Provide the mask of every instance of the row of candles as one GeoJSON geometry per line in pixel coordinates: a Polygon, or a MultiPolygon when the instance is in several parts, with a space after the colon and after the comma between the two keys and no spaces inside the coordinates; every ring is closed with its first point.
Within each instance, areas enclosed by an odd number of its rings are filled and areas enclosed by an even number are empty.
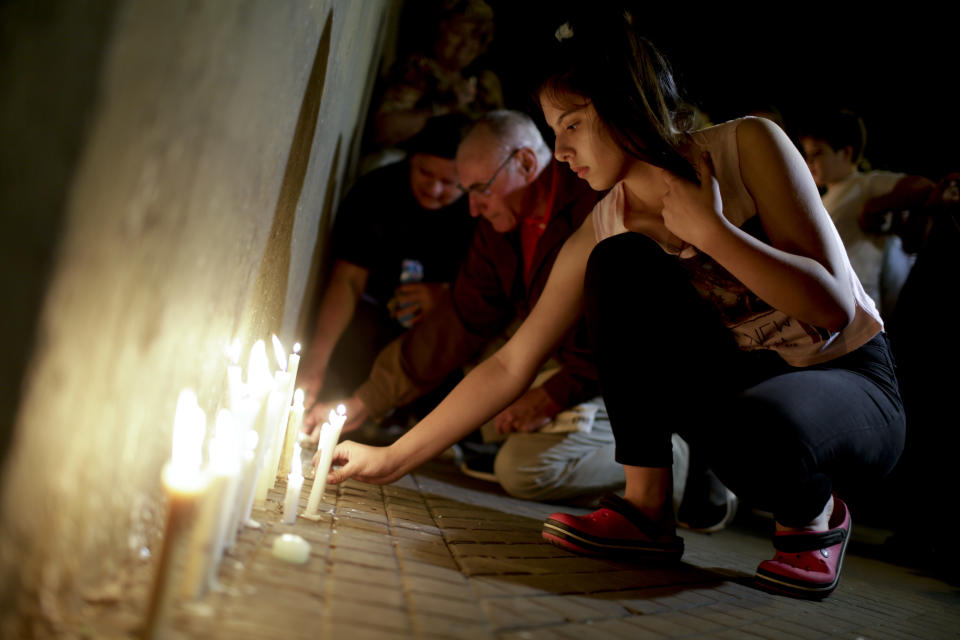
{"type": "MultiPolygon", "coordinates": [[[[216,577],[223,554],[235,545],[240,528],[261,526],[251,518],[254,505],[264,505],[269,491],[285,475],[287,479],[283,508],[283,523],[292,523],[296,520],[304,480],[300,444],[304,413],[304,393],[294,387],[300,360],[298,344],[288,356],[276,335],[272,339],[278,368],[271,373],[265,342],[257,341],[250,350],[245,380],[239,360],[241,346],[236,340],[228,351],[230,360],[227,371],[229,409],[218,410],[204,465],[203,446],[206,436],[206,417],[194,391],[185,388],[179,395],[174,418],[172,454],[161,475],[168,502],[167,521],[147,618],[147,637],[158,635],[173,597],[197,598],[216,586],[216,577]]],[[[346,418],[343,405],[331,412],[322,426],[318,445],[320,456],[306,509],[300,516],[316,520],[320,517],[319,509],[334,449],[346,418]]]]}

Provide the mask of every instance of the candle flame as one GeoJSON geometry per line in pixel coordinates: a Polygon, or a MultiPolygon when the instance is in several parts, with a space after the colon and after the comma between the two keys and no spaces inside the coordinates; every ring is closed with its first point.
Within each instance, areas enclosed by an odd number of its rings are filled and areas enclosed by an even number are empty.
{"type": "Polygon", "coordinates": [[[272,337],[274,352],[278,365],[281,370],[286,371],[287,365],[286,359],[287,360],[285,351],[281,342],[274,333],[272,337]]]}
{"type": "Polygon", "coordinates": [[[304,406],[305,394],[302,388],[297,388],[294,394],[294,398],[293,402],[295,407],[300,407],[304,406]]]}
{"type": "Polygon", "coordinates": [[[273,377],[270,372],[268,356],[267,358],[265,344],[263,340],[258,340],[251,349],[248,363],[247,380],[253,394],[265,394],[273,387],[273,377]]]}
{"type": "Polygon", "coordinates": [[[226,353],[231,363],[237,366],[241,354],[242,344],[239,337],[233,340],[229,347],[226,348],[226,353]]]}
{"type": "Polygon", "coordinates": [[[202,444],[204,439],[206,424],[206,417],[204,412],[198,405],[196,393],[192,389],[186,388],[181,391],[178,398],[173,429],[173,437],[171,461],[171,468],[177,475],[187,475],[196,473],[200,468],[202,460],[202,444]]]}
{"type": "Polygon", "coordinates": [[[299,354],[301,349],[301,346],[299,342],[298,342],[293,345],[293,353],[295,354],[299,354]]]}

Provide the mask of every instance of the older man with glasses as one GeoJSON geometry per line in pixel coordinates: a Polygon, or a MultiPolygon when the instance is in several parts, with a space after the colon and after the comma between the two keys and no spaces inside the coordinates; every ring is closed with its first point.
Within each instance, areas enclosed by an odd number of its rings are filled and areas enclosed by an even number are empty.
{"type": "MultiPolygon", "coordinates": [[[[471,216],[482,217],[448,299],[427,314],[420,323],[381,352],[367,381],[347,401],[350,429],[369,417],[377,421],[396,407],[407,404],[440,384],[449,374],[474,361],[487,348],[491,348],[528,314],[543,290],[554,261],[566,238],[581,224],[601,195],[556,162],[533,121],[523,113],[495,110],[479,121],[461,142],[456,159],[461,188],[468,194],[471,216]]],[[[535,385],[495,418],[486,430],[487,447],[497,451],[487,459],[492,465],[484,469],[482,461],[468,456],[462,468],[472,475],[498,481],[509,494],[525,499],[560,500],[599,495],[623,485],[623,471],[614,461],[613,439],[601,400],[591,352],[585,341],[586,331],[581,327],[567,335],[535,385]]],[[[482,451],[485,447],[462,442],[464,450],[482,451]]]]}

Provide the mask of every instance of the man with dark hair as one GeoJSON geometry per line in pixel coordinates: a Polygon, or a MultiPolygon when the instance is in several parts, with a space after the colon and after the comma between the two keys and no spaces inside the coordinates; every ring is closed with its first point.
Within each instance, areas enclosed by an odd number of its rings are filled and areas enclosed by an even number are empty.
{"type": "Polygon", "coordinates": [[[888,316],[909,270],[909,260],[903,252],[898,238],[889,234],[894,222],[892,214],[922,206],[934,184],[926,178],[887,171],[860,171],[867,134],[862,119],[851,111],[841,111],[811,119],[800,132],[799,140],[810,170],[823,195],[823,203],[834,222],[846,249],[851,263],[865,290],[877,304],[884,316],[888,316]]]}
{"type": "Polygon", "coordinates": [[[465,116],[451,115],[433,118],[418,135],[404,145],[409,158],[362,175],[339,207],[330,245],[334,258],[331,274],[319,306],[314,335],[299,371],[298,384],[305,389],[307,407],[313,405],[322,391],[325,397],[336,397],[353,391],[367,376],[378,350],[416,323],[445,296],[466,251],[475,226],[458,185],[455,161],[456,148],[470,122],[465,116]]]}

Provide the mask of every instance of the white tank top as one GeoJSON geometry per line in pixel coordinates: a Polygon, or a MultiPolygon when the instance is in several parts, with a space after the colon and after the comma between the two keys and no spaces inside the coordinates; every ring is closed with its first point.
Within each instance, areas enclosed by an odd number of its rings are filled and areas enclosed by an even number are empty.
{"type": "MultiPolygon", "coordinates": [[[[719,310],[727,327],[733,332],[740,348],[745,350],[773,349],[792,366],[807,366],[831,360],[857,349],[882,330],[883,325],[873,300],[867,295],[844,253],[845,276],[854,295],[856,308],[852,322],[838,332],[833,333],[790,317],[761,300],[709,256],[689,248],[678,255],[681,265],[689,272],[691,282],[700,294],[719,310]]],[[[723,215],[732,223],[751,235],[769,243],[760,223],[755,203],[741,177],[739,151],[736,132],[742,118],[690,134],[694,145],[710,153],[723,204],[723,215]]],[[[624,210],[624,185],[619,182],[595,207],[591,213],[597,241],[628,231],[623,224],[624,210]]]]}

